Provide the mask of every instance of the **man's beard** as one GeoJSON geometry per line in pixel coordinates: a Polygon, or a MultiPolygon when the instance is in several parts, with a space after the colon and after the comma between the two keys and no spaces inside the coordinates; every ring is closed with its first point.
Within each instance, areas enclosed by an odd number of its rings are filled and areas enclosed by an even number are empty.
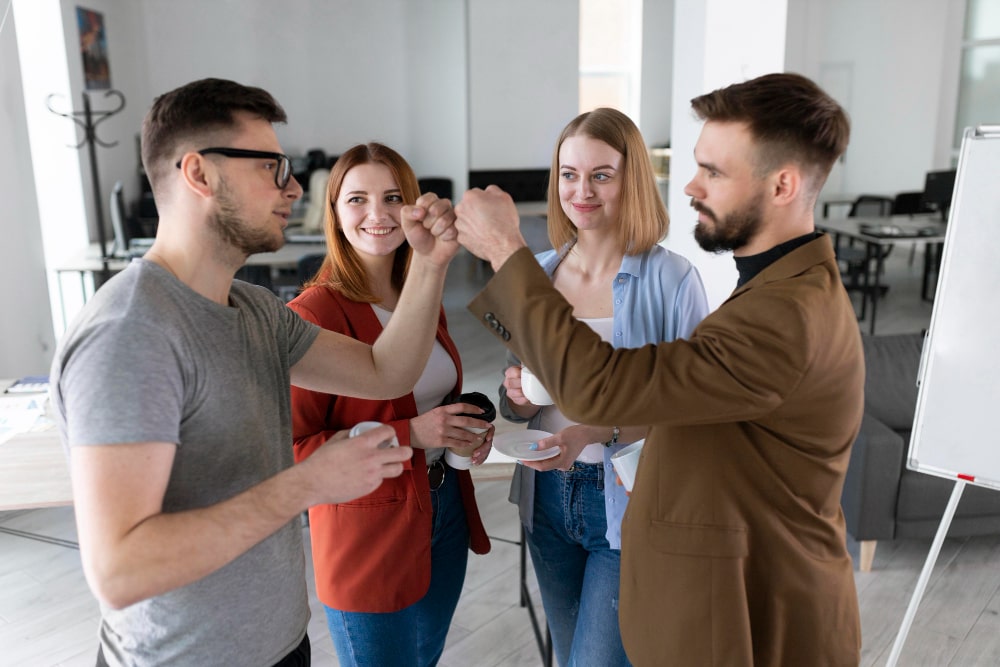
{"type": "Polygon", "coordinates": [[[249,256],[256,253],[276,251],[282,247],[284,242],[283,238],[266,229],[255,229],[246,223],[230,193],[225,181],[220,181],[216,199],[219,207],[209,218],[210,227],[214,230],[223,243],[236,249],[249,256]]]}
{"type": "Polygon", "coordinates": [[[714,229],[710,229],[705,223],[700,222],[695,226],[694,236],[696,241],[703,250],[716,253],[736,250],[746,245],[759,230],[762,220],[761,208],[763,199],[762,195],[757,195],[747,206],[728,214],[720,221],[714,212],[692,198],[691,207],[707,216],[714,222],[714,229]]]}

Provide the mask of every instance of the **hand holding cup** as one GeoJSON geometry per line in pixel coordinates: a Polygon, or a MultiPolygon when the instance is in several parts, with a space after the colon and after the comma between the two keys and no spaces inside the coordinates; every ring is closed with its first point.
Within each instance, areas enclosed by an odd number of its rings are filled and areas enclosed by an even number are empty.
{"type": "MultiPolygon", "coordinates": [[[[483,445],[489,428],[467,427],[461,427],[472,433],[482,434],[482,439],[464,447],[451,447],[444,453],[445,462],[451,467],[457,469],[467,469],[471,467],[473,452],[483,445]]],[[[458,403],[468,404],[479,408],[484,411],[480,413],[469,412],[457,414],[461,417],[468,417],[491,423],[496,419],[496,409],[490,399],[480,392],[472,392],[460,395],[458,403]]]]}
{"type": "Polygon", "coordinates": [[[536,375],[534,375],[527,367],[521,366],[521,390],[525,398],[533,404],[540,406],[552,405],[555,403],[546,389],[536,375]]]}

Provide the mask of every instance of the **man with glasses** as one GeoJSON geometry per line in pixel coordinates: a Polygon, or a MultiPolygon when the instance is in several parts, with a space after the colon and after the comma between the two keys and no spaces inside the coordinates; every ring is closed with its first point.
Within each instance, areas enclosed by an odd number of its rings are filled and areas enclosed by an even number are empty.
{"type": "Polygon", "coordinates": [[[279,249],[293,202],[302,195],[271,124],[285,121],[285,112],[266,91],[223,80],[205,79],[158,97],[143,122],[142,157],[160,212],[157,239],[147,254],[102,286],[61,340],[52,369],[53,403],[70,462],[82,562],[90,586],[102,605],[98,665],[300,665],[309,663],[308,610],[299,515],[312,504],[343,502],[366,494],[410,464],[410,447],[381,448],[394,434],[385,426],[350,439],[330,433],[330,442],[302,464],[292,465],[289,383],[328,393],[387,399],[410,392],[425,365],[434,340],[446,268],[457,249],[450,203],[427,194],[402,212],[404,230],[415,251],[406,284],[393,318],[373,347],[302,321],[267,290],[232,279],[249,254],[279,249]]]}

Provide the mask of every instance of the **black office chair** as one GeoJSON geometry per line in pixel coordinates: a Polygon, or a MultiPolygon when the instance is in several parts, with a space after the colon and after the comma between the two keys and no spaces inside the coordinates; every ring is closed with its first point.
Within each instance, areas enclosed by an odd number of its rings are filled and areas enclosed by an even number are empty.
{"type": "MultiPolygon", "coordinates": [[[[862,279],[871,268],[865,262],[878,261],[878,256],[869,257],[867,248],[851,245],[844,247],[837,246],[836,251],[837,258],[841,268],[847,291],[865,291],[865,286],[862,279]]],[[[860,195],[853,203],[848,214],[850,218],[861,217],[867,218],[882,217],[888,217],[892,214],[893,198],[875,195],[860,195]]],[[[883,261],[889,256],[893,247],[892,245],[877,246],[883,261]]],[[[882,286],[880,294],[872,295],[875,299],[883,295],[888,290],[887,286],[882,286]]],[[[864,318],[865,308],[863,299],[861,317],[864,318]]]]}
{"type": "Polygon", "coordinates": [[[245,265],[236,272],[234,278],[240,280],[265,287],[275,293],[275,288],[271,273],[271,266],[245,265]]]}
{"type": "Polygon", "coordinates": [[[854,202],[851,207],[848,217],[886,217],[892,214],[893,203],[893,199],[888,197],[875,195],[860,195],[854,202]]]}
{"type": "Polygon", "coordinates": [[[297,269],[297,276],[300,289],[303,284],[314,277],[321,267],[326,256],[326,254],[318,253],[303,256],[298,260],[297,269]]]}
{"type": "MultiPolygon", "coordinates": [[[[935,209],[925,202],[923,191],[911,191],[907,192],[900,192],[894,197],[893,201],[891,215],[906,215],[910,216],[931,214],[935,213],[935,209]]],[[[908,264],[911,266],[915,258],[916,244],[911,244],[908,264]]]]}
{"type": "Polygon", "coordinates": [[[928,205],[924,200],[924,193],[921,191],[912,191],[910,192],[900,192],[894,197],[891,208],[891,215],[911,215],[930,214],[935,212],[935,209],[928,205]]]}

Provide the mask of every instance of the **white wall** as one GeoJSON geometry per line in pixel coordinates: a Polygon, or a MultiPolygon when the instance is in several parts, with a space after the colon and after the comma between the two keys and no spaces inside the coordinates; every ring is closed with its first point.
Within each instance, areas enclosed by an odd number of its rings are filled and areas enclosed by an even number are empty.
{"type": "Polygon", "coordinates": [[[964,1],[945,0],[790,0],[786,69],[808,75],[825,88],[847,109],[852,121],[852,137],[844,159],[826,189],[852,193],[888,193],[923,189],[925,171],[949,166],[938,147],[939,128],[953,125],[954,92],[958,66],[956,29],[960,34],[964,1]],[[947,91],[949,99],[942,108],[941,94],[947,91]]]}
{"type": "Polygon", "coordinates": [[[4,213],[0,218],[0,285],[4,285],[0,292],[0,377],[16,377],[47,372],[54,343],[37,202],[35,198],[35,185],[30,159],[24,159],[30,152],[16,32],[15,18],[12,11],[0,36],[0,144],[8,158],[0,161],[0,176],[4,213]]]}
{"type": "Polygon", "coordinates": [[[639,127],[648,146],[667,144],[671,137],[671,109],[673,74],[674,18],[674,0],[643,0],[643,32],[640,118],[639,127]]]}
{"type": "Polygon", "coordinates": [[[260,86],[272,93],[288,113],[288,125],[277,129],[284,151],[294,155],[319,147],[334,155],[357,143],[377,139],[397,149],[405,156],[409,153],[407,65],[406,0],[297,0],[289,3],[252,0],[204,2],[200,0],[147,0],[144,4],[144,46],[149,55],[148,84],[154,95],[204,77],[230,78],[244,84],[260,86]]]}
{"type": "Polygon", "coordinates": [[[689,102],[692,98],[715,89],[771,72],[780,71],[784,56],[784,39],[787,13],[785,0],[758,0],[752,5],[740,0],[675,0],[676,10],[674,23],[675,47],[674,62],[679,64],[673,80],[673,115],[672,124],[673,148],[668,206],[671,212],[671,228],[665,246],[686,257],[698,268],[705,286],[709,307],[715,309],[733,292],[738,277],[731,254],[708,254],[701,250],[692,237],[698,219],[689,205],[690,198],[682,192],[697,168],[692,154],[703,124],[692,115],[689,102]]]}
{"type": "Polygon", "coordinates": [[[443,176],[453,178],[456,196],[467,189],[468,140],[469,132],[468,93],[468,69],[466,56],[466,4],[464,0],[438,0],[432,3],[407,3],[407,28],[405,32],[406,73],[407,131],[410,138],[409,150],[404,155],[419,176],[443,176]]]}
{"type": "MultiPolygon", "coordinates": [[[[120,145],[98,151],[102,190],[109,191],[115,179],[125,180],[128,197],[135,197],[137,161],[135,136],[153,96],[202,76],[225,76],[272,90],[288,111],[291,122],[278,133],[287,152],[298,153],[318,146],[333,154],[357,142],[378,139],[400,149],[420,175],[450,175],[461,193],[467,169],[547,167],[555,135],[577,111],[577,1],[489,0],[291,0],[282,4],[260,0],[90,0],[85,6],[103,12],[108,34],[112,84],[127,96],[128,107],[100,127],[99,136],[120,145]]],[[[964,1],[955,0],[788,0],[786,69],[842,84],[855,129],[847,160],[838,172],[845,189],[876,191],[920,189],[925,171],[948,165],[964,1]]],[[[92,207],[87,153],[71,152],[83,185],[43,169],[47,179],[58,178],[59,196],[34,197],[21,88],[49,92],[63,89],[63,84],[21,80],[13,43],[15,27],[11,18],[0,37],[3,136],[14,157],[0,166],[0,193],[8,214],[0,225],[9,244],[0,244],[0,276],[19,286],[0,297],[3,314],[19,312],[13,332],[3,328],[0,375],[9,359],[41,369],[29,352],[45,351],[49,318],[43,279],[25,284],[38,261],[38,223],[83,226],[80,199],[92,207]],[[76,212],[46,213],[57,197],[76,212]]],[[[645,0],[642,130],[649,143],[665,142],[676,113],[689,114],[687,100],[671,100],[672,66],[685,73],[690,53],[674,43],[674,0],[645,0]]],[[[69,104],[81,107],[82,69],[76,47],[75,0],[19,0],[25,4],[54,4],[66,27],[62,37],[68,53],[69,104]]],[[[47,254],[53,236],[74,237],[74,229],[42,233],[47,254]]],[[[51,135],[62,131],[71,121],[50,117],[51,135]]],[[[685,201],[672,201],[675,222],[684,217],[685,201]]],[[[63,156],[74,138],[53,142],[63,156]]],[[[677,224],[671,236],[688,234],[677,224]]],[[[41,104],[33,91],[29,106],[41,104]]]]}
{"type": "Polygon", "coordinates": [[[533,0],[469,0],[468,46],[469,88],[469,168],[473,170],[531,168],[547,168],[550,164],[554,143],[563,127],[579,113],[578,77],[579,7],[577,0],[550,0],[544,3],[533,0]]]}

